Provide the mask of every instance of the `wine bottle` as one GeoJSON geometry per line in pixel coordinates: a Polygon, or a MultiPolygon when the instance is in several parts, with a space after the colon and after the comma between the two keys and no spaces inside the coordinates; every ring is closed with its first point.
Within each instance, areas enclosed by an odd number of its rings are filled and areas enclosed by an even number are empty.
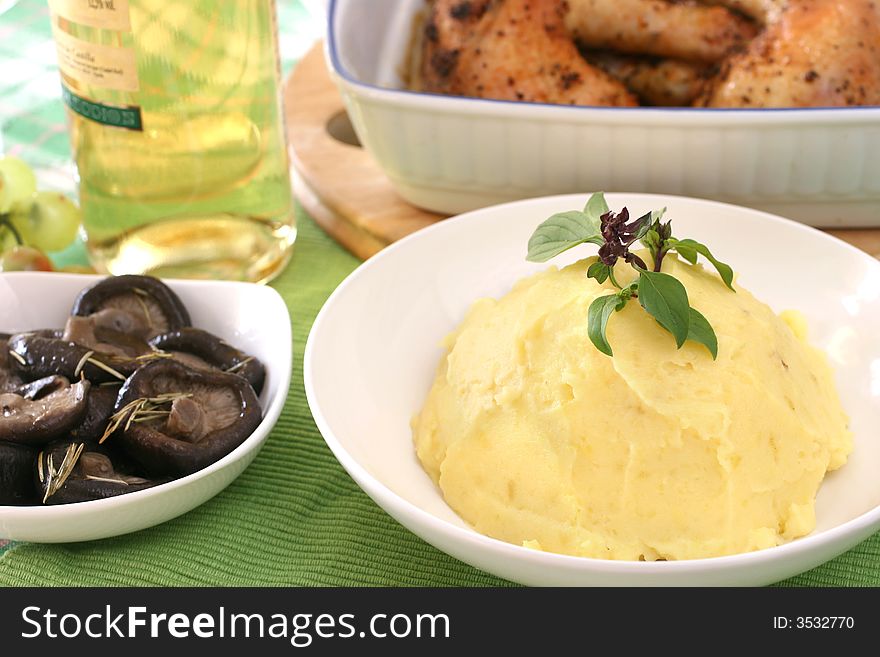
{"type": "Polygon", "coordinates": [[[88,254],[97,270],[114,274],[145,273],[160,276],[268,281],[282,269],[289,258],[296,234],[280,95],[280,74],[275,0],[49,0],[64,100],[68,109],[72,148],[79,176],[80,201],[88,254]]]}

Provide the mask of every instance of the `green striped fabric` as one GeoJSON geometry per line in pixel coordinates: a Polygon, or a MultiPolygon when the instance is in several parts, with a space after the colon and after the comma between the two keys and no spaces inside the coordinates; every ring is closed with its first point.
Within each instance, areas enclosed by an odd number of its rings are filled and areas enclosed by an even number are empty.
{"type": "MultiPolygon", "coordinates": [[[[305,400],[302,378],[302,354],[309,329],[324,300],[358,262],[299,213],[300,233],[291,265],[274,283],[290,309],[294,339],[294,371],[287,404],[267,443],[252,465],[223,493],[185,516],[136,534],[95,542],[61,545],[14,544],[0,547],[0,585],[307,585],[492,586],[509,584],[443,554],[402,528],[363,494],[333,458],[314,424],[305,400]]],[[[36,108],[51,121],[61,115],[57,97],[51,99],[16,88],[11,92],[0,75],[0,135],[28,160],[59,176],[43,178],[51,182],[70,169],[66,141],[47,139],[36,144],[28,131],[46,125],[30,122],[26,108],[36,108]],[[15,117],[3,112],[14,104],[15,117]]],[[[792,586],[880,586],[880,533],[849,552],[823,566],[783,583],[792,586]]],[[[0,70],[7,71],[7,61],[33,49],[31,45],[47,38],[43,0],[23,0],[7,15],[0,14],[0,37],[5,33],[10,40],[0,39],[0,70]],[[26,22],[20,29],[10,29],[9,17],[26,22]]],[[[281,32],[289,37],[281,43],[297,54],[311,33],[298,0],[279,0],[281,32]]]]}
{"type": "MultiPolygon", "coordinates": [[[[401,527],[362,493],[335,460],[315,427],[305,400],[302,378],[302,356],[307,333],[322,303],[340,281],[359,263],[334,243],[306,217],[300,216],[301,231],[292,264],[274,284],[291,310],[295,360],[292,388],[280,420],[257,459],[229,488],[203,506],[178,519],[132,535],[90,543],[62,545],[18,544],[0,558],[0,583],[18,585],[395,585],[454,586],[503,585],[502,581],[442,554],[401,527]]],[[[826,565],[784,583],[788,585],[880,585],[880,534],[826,565]]]]}

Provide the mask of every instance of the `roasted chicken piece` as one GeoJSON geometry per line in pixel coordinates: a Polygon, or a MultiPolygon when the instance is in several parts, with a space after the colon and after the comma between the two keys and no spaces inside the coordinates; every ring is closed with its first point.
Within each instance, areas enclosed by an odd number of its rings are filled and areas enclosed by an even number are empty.
{"type": "Polygon", "coordinates": [[[662,0],[568,0],[569,10],[564,21],[571,32],[579,42],[591,49],[609,49],[619,52],[650,55],[710,63],[719,61],[733,49],[746,43],[756,34],[757,29],[752,22],[722,7],[662,0]]]}
{"type": "Polygon", "coordinates": [[[720,5],[739,12],[753,19],[763,25],[770,23],[776,20],[787,0],[701,0],[706,4],[711,4],[720,5]]]}
{"type": "Polygon", "coordinates": [[[710,107],[818,107],[880,105],[880,3],[876,0],[788,0],[775,18],[771,17],[766,28],[743,53],[734,55],[724,62],[721,72],[710,83],[696,105],[710,107]]]}
{"type": "Polygon", "coordinates": [[[610,51],[584,51],[584,56],[588,62],[605,71],[622,82],[646,104],[656,106],[689,106],[701,92],[709,70],[715,67],[677,60],[618,54],[610,51]]]}
{"type": "Polygon", "coordinates": [[[569,4],[564,0],[435,0],[425,26],[424,50],[421,66],[421,85],[423,90],[456,95],[505,100],[515,100],[574,105],[631,106],[637,105],[636,99],[621,82],[587,63],[580,55],[563,21],[569,4]]]}

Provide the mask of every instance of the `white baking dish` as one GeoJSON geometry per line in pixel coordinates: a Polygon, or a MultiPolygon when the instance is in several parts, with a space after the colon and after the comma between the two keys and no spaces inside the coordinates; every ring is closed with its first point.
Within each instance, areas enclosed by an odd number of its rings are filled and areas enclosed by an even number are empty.
{"type": "Polygon", "coordinates": [[[880,226],[880,107],[857,108],[748,110],[573,107],[462,98],[404,91],[401,73],[410,39],[413,16],[425,5],[424,0],[330,0],[327,58],[360,140],[379,163],[401,195],[415,205],[446,213],[457,213],[500,202],[546,194],[600,190],[661,193],[712,198],[766,210],[817,226],[880,226]]]}

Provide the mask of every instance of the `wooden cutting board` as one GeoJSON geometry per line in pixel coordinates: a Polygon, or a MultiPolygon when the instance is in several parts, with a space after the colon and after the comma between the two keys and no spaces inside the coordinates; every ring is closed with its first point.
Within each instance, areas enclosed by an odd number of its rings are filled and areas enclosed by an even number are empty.
{"type": "MultiPolygon", "coordinates": [[[[396,194],[387,178],[371,157],[359,144],[344,109],[342,100],[324,62],[323,43],[317,43],[299,63],[285,84],[284,93],[286,122],[293,167],[294,192],[306,211],[333,237],[355,255],[365,259],[397,240],[446,216],[411,206],[396,194]]],[[[875,256],[880,258],[880,229],[834,230],[829,232],[875,256]]]]}

